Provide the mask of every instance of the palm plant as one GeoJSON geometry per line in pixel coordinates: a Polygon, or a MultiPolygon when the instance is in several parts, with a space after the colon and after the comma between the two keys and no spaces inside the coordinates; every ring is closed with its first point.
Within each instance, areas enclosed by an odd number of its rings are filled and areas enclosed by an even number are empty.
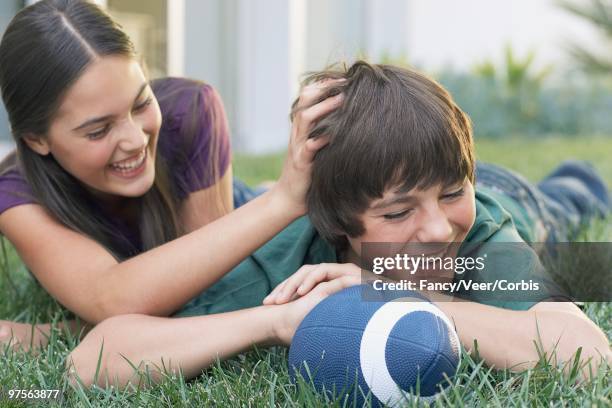
{"type": "MultiPolygon", "coordinates": [[[[563,0],[559,0],[558,3],[563,9],[591,23],[600,30],[608,50],[612,44],[612,0],[590,0],[587,2],[578,3],[577,1],[563,0]]],[[[584,45],[574,42],[570,42],[567,47],[570,54],[586,71],[593,73],[599,73],[610,74],[612,71],[612,56],[585,48],[584,45]]]]}

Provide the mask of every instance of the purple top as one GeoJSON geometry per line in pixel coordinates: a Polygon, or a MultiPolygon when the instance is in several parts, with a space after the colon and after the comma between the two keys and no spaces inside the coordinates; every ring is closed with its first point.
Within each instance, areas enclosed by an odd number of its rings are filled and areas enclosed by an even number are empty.
{"type": "MultiPolygon", "coordinates": [[[[151,86],[160,106],[163,120],[158,141],[158,153],[165,159],[174,188],[180,200],[184,199],[191,193],[211,186],[214,182],[216,173],[220,178],[230,165],[230,148],[228,127],[223,106],[218,94],[211,86],[195,81],[182,78],[164,78],[152,82],[151,86]]],[[[15,206],[37,202],[29,185],[18,166],[15,165],[0,175],[0,213],[15,206]]]]}
{"type": "Polygon", "coordinates": [[[152,81],[152,88],[160,106],[163,118],[158,145],[159,152],[168,164],[169,171],[180,199],[186,198],[190,193],[210,187],[216,179],[224,175],[230,164],[231,157],[228,125],[224,108],[220,96],[212,86],[195,81],[182,78],[165,78],[152,81]]]}

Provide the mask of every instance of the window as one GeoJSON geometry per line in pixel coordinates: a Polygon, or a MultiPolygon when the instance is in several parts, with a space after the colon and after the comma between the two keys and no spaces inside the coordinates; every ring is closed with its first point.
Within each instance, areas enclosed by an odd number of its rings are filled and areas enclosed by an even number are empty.
{"type": "Polygon", "coordinates": [[[132,40],[137,50],[144,58],[150,77],[155,78],[167,75],[167,0],[107,0],[107,10],[123,28],[132,40]]]}

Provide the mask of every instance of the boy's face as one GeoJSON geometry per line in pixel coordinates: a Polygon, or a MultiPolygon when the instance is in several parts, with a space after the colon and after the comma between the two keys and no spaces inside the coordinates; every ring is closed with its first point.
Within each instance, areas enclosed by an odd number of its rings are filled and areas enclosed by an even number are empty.
{"type": "MultiPolygon", "coordinates": [[[[395,193],[394,189],[387,190],[381,199],[374,200],[361,218],[366,232],[357,238],[347,237],[351,247],[356,255],[361,256],[361,242],[415,243],[440,243],[461,242],[465,239],[475,220],[475,194],[473,184],[467,179],[462,183],[446,188],[435,186],[425,190],[413,189],[407,193],[395,193]]],[[[447,245],[437,253],[431,255],[452,256],[456,254],[446,253],[447,245]]],[[[451,248],[458,248],[457,244],[451,248]]]]}

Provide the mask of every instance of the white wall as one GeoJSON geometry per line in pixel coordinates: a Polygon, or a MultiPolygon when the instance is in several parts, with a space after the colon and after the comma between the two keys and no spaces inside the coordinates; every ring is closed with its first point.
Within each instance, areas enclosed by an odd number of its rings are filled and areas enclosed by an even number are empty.
{"type": "Polygon", "coordinates": [[[218,89],[224,101],[231,127],[234,150],[257,153],[281,150],[286,147],[289,133],[288,112],[295,88],[295,80],[290,79],[291,74],[301,70],[302,51],[290,46],[290,38],[299,41],[300,34],[293,31],[290,22],[292,14],[290,4],[284,0],[266,0],[262,1],[242,0],[185,0],[185,54],[184,75],[207,81],[218,89]]]}
{"type": "Polygon", "coordinates": [[[368,0],[365,4],[365,17],[363,23],[366,31],[363,39],[367,56],[373,60],[377,60],[386,54],[393,56],[399,57],[409,51],[409,26],[408,21],[409,17],[409,0],[368,0]]]}
{"type": "Polygon", "coordinates": [[[305,69],[309,71],[322,69],[331,64],[339,61],[348,60],[365,50],[364,38],[365,32],[364,21],[366,17],[365,10],[365,0],[308,0],[305,18],[307,30],[307,36],[305,50],[305,69]]]}
{"type": "Polygon", "coordinates": [[[436,69],[449,64],[458,69],[469,69],[474,63],[490,58],[499,61],[502,57],[504,44],[511,44],[519,55],[524,55],[532,49],[536,51],[536,64],[565,64],[567,59],[563,48],[568,38],[580,40],[589,45],[597,42],[597,36],[590,26],[559,8],[554,0],[464,0],[460,1],[444,0],[410,0],[408,24],[409,30],[409,60],[428,69],[436,69]]]}
{"type": "Polygon", "coordinates": [[[217,87],[224,100],[230,122],[235,150],[254,152],[278,151],[286,147],[289,125],[287,118],[290,103],[296,95],[300,73],[321,69],[333,62],[351,60],[364,51],[372,61],[379,61],[385,54],[393,58],[407,57],[408,61],[430,71],[449,65],[457,69],[469,69],[476,63],[489,59],[500,61],[505,44],[511,44],[521,58],[531,49],[536,50],[536,65],[554,64],[562,69],[567,64],[563,44],[568,38],[581,39],[587,45],[598,41],[590,26],[558,8],[553,0],[221,0],[180,0],[184,5],[184,74],[207,81],[217,87]]]}
{"type": "MultiPolygon", "coordinates": [[[[0,100],[0,159],[4,157],[7,152],[13,147],[12,140],[10,133],[10,128],[6,111],[2,102],[0,100]]],[[[0,4],[0,33],[3,33],[6,27],[18,9],[18,5],[16,1],[2,1],[0,4]]]]}

